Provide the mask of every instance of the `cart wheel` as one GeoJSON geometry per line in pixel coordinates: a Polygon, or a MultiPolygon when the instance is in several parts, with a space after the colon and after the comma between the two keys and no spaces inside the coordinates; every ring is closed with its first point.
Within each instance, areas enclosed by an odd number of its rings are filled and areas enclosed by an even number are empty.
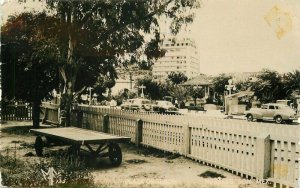
{"type": "Polygon", "coordinates": [[[43,152],[44,142],[41,136],[37,136],[36,138],[34,148],[35,146],[36,155],[39,157],[43,156],[43,152]]]}
{"type": "Polygon", "coordinates": [[[109,158],[113,166],[119,166],[121,164],[122,160],[122,154],[121,149],[118,145],[118,144],[111,143],[109,146],[109,158]]]}

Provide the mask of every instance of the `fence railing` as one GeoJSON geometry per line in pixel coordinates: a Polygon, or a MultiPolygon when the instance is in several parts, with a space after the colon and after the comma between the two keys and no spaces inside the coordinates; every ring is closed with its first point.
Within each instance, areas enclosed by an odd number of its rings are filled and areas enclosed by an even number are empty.
{"type": "Polygon", "coordinates": [[[9,104],[11,105],[6,105],[1,107],[1,120],[7,121],[18,120],[16,121],[25,120],[32,120],[32,107],[28,104],[19,104],[17,105],[13,104],[9,104]]]}
{"type": "Polygon", "coordinates": [[[130,137],[132,142],[138,146],[141,145],[180,154],[196,160],[201,163],[226,170],[240,176],[248,178],[265,179],[273,183],[273,187],[297,187],[299,179],[299,167],[300,149],[298,143],[300,140],[300,128],[296,125],[287,125],[281,124],[249,122],[242,120],[223,119],[214,117],[178,115],[169,115],[123,111],[116,109],[86,106],[78,106],[77,110],[72,112],[72,125],[83,128],[110,133],[111,134],[130,137]]]}

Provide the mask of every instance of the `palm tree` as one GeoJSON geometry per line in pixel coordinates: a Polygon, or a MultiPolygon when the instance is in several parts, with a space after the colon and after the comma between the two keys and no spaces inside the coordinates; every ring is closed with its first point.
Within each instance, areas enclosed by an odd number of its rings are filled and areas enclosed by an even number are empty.
{"type": "Polygon", "coordinates": [[[262,70],[260,75],[258,76],[258,80],[254,83],[252,84],[252,88],[254,91],[256,96],[264,103],[271,102],[275,102],[276,100],[285,98],[286,94],[285,94],[283,86],[282,77],[278,72],[270,70],[264,69],[266,70],[262,70]]]}
{"type": "Polygon", "coordinates": [[[284,80],[285,84],[283,85],[285,85],[284,89],[286,90],[286,94],[288,95],[292,95],[294,93],[299,93],[300,91],[300,70],[295,70],[292,72],[287,73],[284,77],[286,79],[284,80]]]}
{"type": "Polygon", "coordinates": [[[181,102],[185,100],[187,95],[187,91],[184,87],[180,86],[176,86],[178,85],[171,87],[169,93],[172,97],[178,100],[178,104],[179,104],[183,103],[181,102]]]}

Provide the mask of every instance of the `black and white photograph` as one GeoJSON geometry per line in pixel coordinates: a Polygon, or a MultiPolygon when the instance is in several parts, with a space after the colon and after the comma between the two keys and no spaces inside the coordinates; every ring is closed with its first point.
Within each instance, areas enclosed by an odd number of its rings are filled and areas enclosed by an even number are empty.
{"type": "Polygon", "coordinates": [[[300,188],[300,0],[294,0],[131,0],[0,0],[1,47],[0,76],[0,187],[114,188],[300,188]]]}

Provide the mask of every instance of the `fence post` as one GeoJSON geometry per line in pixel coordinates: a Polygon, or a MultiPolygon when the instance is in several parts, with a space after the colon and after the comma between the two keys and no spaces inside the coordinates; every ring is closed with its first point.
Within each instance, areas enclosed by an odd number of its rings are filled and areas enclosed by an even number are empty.
{"type": "Polygon", "coordinates": [[[83,111],[79,110],[77,112],[77,127],[81,128],[82,127],[83,115],[83,111]]]}
{"type": "Polygon", "coordinates": [[[47,107],[43,108],[45,109],[44,116],[42,119],[42,123],[45,123],[48,117],[48,108],[47,107]]]}
{"type": "Polygon", "coordinates": [[[269,177],[271,169],[271,150],[270,135],[266,134],[264,134],[257,136],[256,144],[257,146],[257,178],[261,179],[265,179],[269,177]]]}
{"type": "Polygon", "coordinates": [[[142,141],[143,127],[143,121],[140,119],[139,118],[136,122],[136,127],[135,134],[136,132],[135,139],[135,144],[138,148],[140,146],[142,141]]]}
{"type": "Polygon", "coordinates": [[[103,131],[104,133],[108,133],[109,131],[109,115],[107,114],[106,113],[103,117],[103,131]]]}
{"type": "Polygon", "coordinates": [[[191,134],[189,124],[185,124],[184,126],[183,124],[183,154],[186,156],[190,154],[190,140],[191,134]]]}

